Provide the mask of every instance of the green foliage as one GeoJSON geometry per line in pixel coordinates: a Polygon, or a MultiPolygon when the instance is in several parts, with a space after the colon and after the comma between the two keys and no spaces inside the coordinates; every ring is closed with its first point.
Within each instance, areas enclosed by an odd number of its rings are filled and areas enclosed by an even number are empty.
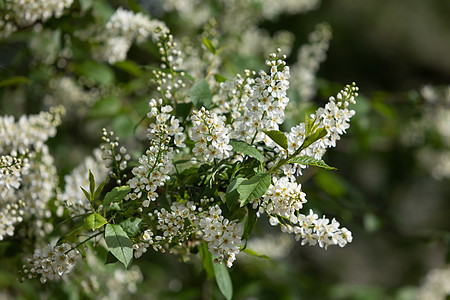
{"type": "Polygon", "coordinates": [[[118,186],[120,187],[116,187],[106,194],[104,199],[103,202],[103,206],[106,207],[110,206],[112,202],[120,202],[125,196],[125,195],[129,193],[131,189],[129,186],[118,186]]]}
{"type": "Polygon", "coordinates": [[[288,148],[287,138],[283,132],[275,130],[271,130],[269,131],[264,131],[264,133],[268,135],[274,142],[284,149],[287,150],[288,148]]]}
{"type": "Polygon", "coordinates": [[[233,151],[243,153],[244,155],[248,155],[256,159],[260,162],[263,163],[264,161],[264,157],[259,150],[258,150],[252,146],[243,141],[235,140],[230,140],[229,144],[233,147],[233,151]]]}
{"type": "Polygon", "coordinates": [[[111,253],[127,268],[128,268],[133,258],[133,244],[127,235],[127,233],[123,230],[121,226],[117,224],[107,224],[105,228],[105,241],[108,248],[111,253]]]}
{"type": "Polygon", "coordinates": [[[269,187],[271,182],[271,178],[270,174],[264,173],[259,173],[248,179],[244,180],[237,188],[237,190],[240,196],[241,203],[241,207],[245,205],[255,199],[262,197],[269,187]]]}
{"type": "Polygon", "coordinates": [[[232,299],[233,293],[233,287],[231,279],[227,268],[223,263],[221,264],[214,263],[213,265],[215,274],[216,282],[221,292],[225,297],[228,300],[232,299]]]}
{"type": "Polygon", "coordinates": [[[87,228],[92,229],[90,230],[94,231],[97,229],[98,229],[104,225],[107,224],[107,220],[104,217],[97,213],[94,213],[89,216],[86,219],[85,223],[87,228]]]}
{"type": "Polygon", "coordinates": [[[211,107],[212,103],[212,93],[206,80],[204,79],[198,81],[193,85],[188,94],[194,106],[199,110],[202,106],[208,109],[211,107]]]}
{"type": "Polygon", "coordinates": [[[299,156],[301,157],[296,157],[289,160],[288,163],[297,163],[303,165],[308,165],[315,166],[328,170],[335,170],[337,169],[326,164],[323,160],[319,160],[312,157],[306,156],[299,156]]]}

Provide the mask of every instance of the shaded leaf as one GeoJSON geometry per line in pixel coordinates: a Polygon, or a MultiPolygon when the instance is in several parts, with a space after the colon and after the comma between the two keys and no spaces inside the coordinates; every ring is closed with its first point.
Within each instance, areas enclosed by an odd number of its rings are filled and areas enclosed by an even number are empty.
{"type": "Polygon", "coordinates": [[[226,201],[227,207],[231,210],[235,205],[239,197],[239,194],[237,190],[238,186],[246,179],[242,178],[235,178],[229,185],[227,188],[226,193],[226,201]]]}
{"type": "Polygon", "coordinates": [[[244,226],[244,230],[242,238],[246,240],[246,244],[249,238],[254,226],[257,220],[257,215],[256,217],[257,210],[250,207],[249,209],[248,207],[248,214],[245,225],[244,226]]]}

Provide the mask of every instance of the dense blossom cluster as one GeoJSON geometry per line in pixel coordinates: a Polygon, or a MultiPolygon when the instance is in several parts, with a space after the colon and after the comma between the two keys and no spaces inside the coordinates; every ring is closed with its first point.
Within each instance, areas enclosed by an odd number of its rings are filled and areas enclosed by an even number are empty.
{"type": "Polygon", "coordinates": [[[255,80],[255,84],[251,87],[253,91],[246,102],[242,97],[240,106],[235,108],[238,112],[242,111],[232,124],[231,137],[251,143],[264,140],[268,143],[271,141],[265,137],[261,130],[278,130],[280,125],[284,120],[284,110],[289,101],[286,93],[289,86],[289,68],[285,63],[286,55],[280,55],[280,48],[278,52],[270,54],[271,60],[267,60],[266,63],[270,68],[270,74],[260,70],[260,77],[255,80]]]}
{"type": "Polygon", "coordinates": [[[253,201],[253,208],[259,208],[259,213],[266,212],[269,216],[269,221],[272,226],[280,224],[283,232],[291,233],[295,234],[297,240],[302,240],[301,245],[307,244],[312,245],[319,244],[319,246],[326,249],[330,245],[338,245],[342,247],[352,240],[351,232],[345,228],[339,228],[339,224],[334,218],[330,223],[329,219],[324,217],[320,219],[311,209],[309,215],[305,215],[299,212],[306,200],[306,195],[301,189],[301,185],[289,179],[289,177],[283,177],[279,179],[273,177],[273,182],[261,200],[253,201]]]}
{"type": "Polygon", "coordinates": [[[192,113],[191,119],[193,126],[190,130],[189,133],[190,138],[195,142],[195,146],[192,151],[195,156],[200,158],[204,161],[209,161],[217,159],[221,160],[230,156],[229,152],[233,149],[229,144],[230,139],[228,134],[229,129],[225,127],[225,122],[226,118],[210,112],[203,107],[199,111],[195,110],[192,113]]]}
{"type": "Polygon", "coordinates": [[[125,60],[127,53],[133,42],[142,43],[150,36],[155,43],[163,36],[168,34],[168,28],[162,21],[156,20],[152,20],[147,16],[142,13],[135,13],[119,7],[102,29],[100,26],[88,28],[87,30],[76,33],[80,38],[101,44],[94,52],[94,56],[101,61],[108,61],[111,65],[116,62],[125,60]]]}
{"type": "Polygon", "coordinates": [[[61,108],[51,108],[50,112],[42,112],[37,115],[23,116],[17,121],[11,116],[4,116],[0,118],[0,152],[2,156],[0,182],[1,186],[0,205],[1,224],[0,229],[1,240],[6,235],[13,236],[15,224],[33,217],[36,237],[40,237],[52,229],[52,225],[43,221],[51,215],[46,204],[54,197],[56,187],[58,182],[52,156],[49,153],[49,149],[45,143],[48,138],[56,135],[56,127],[61,123],[61,116],[65,111],[61,108]]]}
{"type": "Polygon", "coordinates": [[[61,17],[65,9],[69,8],[72,4],[74,0],[6,0],[5,2],[6,6],[5,15],[0,15],[0,38],[9,36],[9,35],[17,30],[19,26],[24,26],[39,21],[45,22],[52,17],[59,18],[61,17]]]}
{"type": "Polygon", "coordinates": [[[65,243],[55,247],[49,244],[40,249],[36,249],[35,252],[31,258],[27,259],[27,264],[23,266],[23,274],[24,278],[34,278],[40,276],[40,280],[43,284],[49,280],[57,280],[65,274],[69,273],[76,264],[81,256],[80,252],[72,245],[65,243]]]}
{"type": "MultiPolygon", "coordinates": [[[[322,138],[318,140],[305,149],[300,152],[300,156],[308,156],[320,160],[325,153],[327,148],[335,147],[336,143],[349,127],[350,118],[355,114],[355,111],[348,108],[349,105],[355,103],[355,98],[358,94],[358,88],[354,84],[348,85],[338,93],[336,97],[330,97],[328,102],[324,108],[321,107],[310,117],[315,120],[315,126],[326,128],[327,134],[322,138]]],[[[303,123],[291,128],[290,132],[286,135],[288,142],[288,154],[294,153],[296,149],[302,145],[305,139],[305,124],[303,123]]],[[[301,171],[305,166],[297,164],[290,164],[282,167],[284,174],[288,176],[292,176],[296,174],[301,175],[301,171]]]]}
{"type": "Polygon", "coordinates": [[[174,168],[172,163],[172,159],[176,150],[170,146],[184,147],[185,136],[183,132],[183,127],[180,126],[180,121],[171,114],[173,108],[169,105],[162,106],[162,99],[157,100],[153,99],[149,103],[150,111],[147,115],[150,119],[154,119],[147,130],[147,137],[150,142],[150,146],[146,151],[145,155],[141,156],[138,161],[139,165],[131,170],[134,177],[127,182],[133,190],[127,197],[127,199],[135,200],[141,197],[144,192],[147,196],[147,200],[143,202],[143,207],[148,207],[151,201],[155,201],[158,196],[156,190],[159,186],[163,186],[165,181],[169,179],[174,168]]]}
{"type": "Polygon", "coordinates": [[[169,248],[171,252],[184,251],[182,248],[187,242],[194,243],[202,241],[207,242],[209,251],[214,255],[215,262],[220,263],[224,260],[229,268],[231,267],[236,258],[242,244],[241,238],[243,229],[241,225],[222,216],[222,211],[218,205],[202,208],[215,199],[203,199],[201,207],[196,205],[191,201],[179,203],[174,203],[168,211],[164,208],[155,211],[149,214],[156,224],[156,230],[153,231],[149,229],[145,231],[142,237],[143,241],[134,245],[135,253],[135,257],[139,257],[145,252],[148,246],[152,246],[155,251],[165,252],[169,248]]]}

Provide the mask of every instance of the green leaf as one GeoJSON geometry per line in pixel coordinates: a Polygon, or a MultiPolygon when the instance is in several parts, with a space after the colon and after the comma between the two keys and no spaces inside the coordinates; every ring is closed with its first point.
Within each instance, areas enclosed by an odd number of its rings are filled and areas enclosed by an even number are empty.
{"type": "Polygon", "coordinates": [[[82,190],[86,198],[90,201],[91,198],[89,192],[87,192],[81,185],[80,187],[82,190]]]}
{"type": "Polygon", "coordinates": [[[237,188],[241,201],[241,207],[245,205],[254,199],[259,198],[265,194],[271,183],[271,175],[266,173],[259,173],[249,179],[242,182],[237,188]]]}
{"type": "Polygon", "coordinates": [[[27,78],[23,76],[14,76],[16,77],[11,77],[0,81],[0,87],[5,86],[10,86],[14,85],[25,84],[29,82],[28,78],[27,78]]]}
{"type": "Polygon", "coordinates": [[[314,123],[314,119],[310,118],[310,117],[306,112],[305,114],[305,136],[309,136],[311,133],[312,128],[314,123]]]}
{"type": "Polygon", "coordinates": [[[214,74],[214,76],[215,80],[219,83],[227,81],[227,78],[219,74],[214,74]]]}
{"type": "Polygon", "coordinates": [[[336,170],[336,168],[328,165],[322,160],[319,160],[312,157],[306,156],[299,156],[301,157],[296,157],[292,159],[289,160],[288,163],[297,163],[303,165],[310,165],[320,167],[329,170],[336,170]]]}
{"type": "Polygon", "coordinates": [[[110,251],[119,261],[123,263],[126,268],[128,268],[132,260],[133,256],[133,244],[125,232],[120,225],[114,224],[107,224],[105,230],[105,241],[110,251]]]}
{"type": "Polygon", "coordinates": [[[212,43],[209,39],[205,37],[203,40],[203,43],[208,50],[213,54],[216,54],[216,49],[212,43]]]}
{"type": "Polygon", "coordinates": [[[239,197],[239,192],[238,194],[237,187],[246,179],[242,178],[235,178],[228,186],[226,192],[226,201],[227,207],[231,210],[235,205],[239,197]]]}
{"type": "Polygon", "coordinates": [[[143,72],[135,62],[130,60],[126,60],[124,61],[120,61],[115,63],[114,66],[115,67],[136,77],[137,77],[141,76],[143,72]]]}
{"type": "Polygon", "coordinates": [[[219,289],[223,295],[224,295],[227,300],[231,300],[233,295],[233,288],[232,283],[227,267],[223,264],[213,263],[214,270],[217,286],[218,284],[219,289]]]}
{"type": "Polygon", "coordinates": [[[103,201],[103,205],[104,207],[108,207],[111,203],[120,201],[130,192],[131,188],[128,186],[119,186],[121,187],[116,187],[111,191],[106,194],[104,199],[103,201]]]}
{"type": "Polygon", "coordinates": [[[100,84],[106,85],[114,83],[115,78],[113,70],[108,65],[93,61],[88,60],[79,65],[75,65],[74,72],[79,76],[83,75],[94,80],[95,81],[100,84]]]}
{"type": "Polygon", "coordinates": [[[204,79],[203,79],[198,81],[193,85],[188,94],[189,95],[192,102],[195,106],[198,110],[199,109],[203,106],[207,109],[211,106],[212,102],[212,94],[208,84],[206,80],[204,79]]]}
{"type": "Polygon", "coordinates": [[[327,135],[328,133],[325,127],[320,127],[322,128],[317,129],[314,133],[306,137],[302,145],[301,144],[301,149],[305,149],[306,148],[313,143],[318,140],[327,135]]]}
{"type": "Polygon", "coordinates": [[[94,200],[97,199],[104,187],[108,179],[107,177],[97,188],[95,191],[94,196],[93,195],[94,200]]]}
{"type": "Polygon", "coordinates": [[[268,135],[273,141],[284,149],[286,150],[288,149],[288,145],[287,138],[283,132],[276,130],[272,130],[268,131],[264,131],[264,133],[268,135]]]}
{"type": "Polygon", "coordinates": [[[248,208],[248,214],[245,225],[244,226],[244,231],[242,237],[242,239],[246,239],[246,244],[248,240],[252,231],[253,231],[254,224],[255,224],[257,220],[257,215],[256,217],[257,210],[252,208],[248,208]]]}
{"type": "Polygon", "coordinates": [[[202,262],[202,266],[205,270],[207,274],[207,279],[212,279],[214,276],[214,270],[212,254],[209,252],[208,248],[207,243],[203,241],[200,245],[199,247],[199,251],[202,262]]]}
{"type": "Polygon", "coordinates": [[[125,232],[126,232],[129,237],[133,237],[139,232],[140,226],[143,220],[139,218],[131,217],[121,222],[120,225],[125,232]]]}
{"type": "Polygon", "coordinates": [[[91,200],[93,200],[92,198],[94,197],[95,191],[95,180],[94,176],[89,168],[89,182],[90,192],[91,200]]]}
{"type": "Polygon", "coordinates": [[[264,162],[264,158],[260,151],[255,148],[247,143],[243,141],[235,140],[230,140],[229,143],[233,148],[233,151],[238,152],[240,152],[246,155],[248,155],[256,159],[262,163],[264,162]]]}
{"type": "Polygon", "coordinates": [[[92,230],[93,231],[99,228],[108,222],[106,220],[104,217],[97,213],[94,213],[87,217],[85,222],[86,226],[92,230]]]}
{"type": "Polygon", "coordinates": [[[248,248],[247,248],[242,251],[252,256],[259,258],[267,259],[271,260],[269,259],[271,258],[266,255],[260,254],[253,250],[248,248]]]}

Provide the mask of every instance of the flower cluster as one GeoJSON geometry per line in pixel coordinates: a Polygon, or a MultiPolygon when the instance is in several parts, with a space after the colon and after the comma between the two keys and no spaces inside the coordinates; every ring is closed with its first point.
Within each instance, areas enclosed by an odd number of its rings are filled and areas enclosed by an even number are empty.
{"type": "MultiPolygon", "coordinates": [[[[273,178],[273,182],[263,197],[260,209],[260,212],[265,210],[271,217],[270,222],[273,226],[279,223],[275,216],[278,216],[286,219],[293,223],[298,221],[296,214],[303,206],[306,202],[306,194],[301,189],[301,185],[292,180],[288,177],[282,177],[281,179],[273,178]]],[[[252,207],[257,208],[259,202],[255,201],[252,207]]]]}
{"type": "Polygon", "coordinates": [[[289,68],[285,63],[286,55],[280,55],[281,50],[278,48],[277,53],[270,54],[271,60],[266,60],[266,65],[270,66],[270,74],[260,70],[260,77],[256,79],[255,83],[252,88],[253,92],[245,103],[241,97],[241,104],[238,110],[242,110],[241,115],[236,118],[232,124],[233,130],[231,134],[233,138],[243,140],[249,143],[265,140],[265,142],[270,143],[269,139],[265,139],[265,136],[261,130],[278,130],[280,125],[284,120],[284,110],[289,101],[286,92],[289,87],[289,68]]]}
{"type": "Polygon", "coordinates": [[[232,264],[236,260],[236,256],[239,252],[242,245],[241,237],[243,233],[243,227],[236,222],[230,221],[222,216],[222,211],[218,205],[209,207],[211,208],[203,214],[198,223],[198,225],[202,230],[204,234],[203,239],[204,241],[208,242],[208,249],[214,256],[214,262],[219,263],[225,260],[227,267],[231,268],[232,264]]]}
{"type": "Polygon", "coordinates": [[[173,109],[170,105],[162,106],[162,99],[157,100],[153,99],[149,102],[150,112],[146,115],[150,118],[155,120],[147,130],[147,137],[150,142],[150,146],[146,151],[145,155],[141,156],[138,161],[139,165],[131,170],[134,177],[127,181],[133,191],[126,198],[133,200],[140,198],[143,192],[147,194],[147,200],[143,202],[143,207],[148,207],[151,201],[155,201],[158,196],[156,190],[159,186],[163,186],[165,181],[169,179],[169,174],[171,174],[174,168],[172,162],[175,150],[170,146],[184,147],[185,135],[178,119],[171,115],[173,109]]]}
{"type": "Polygon", "coordinates": [[[298,224],[292,226],[288,224],[286,225],[281,225],[282,232],[294,233],[297,241],[301,239],[302,240],[301,244],[304,245],[307,243],[310,245],[314,245],[319,244],[320,247],[327,249],[328,246],[333,245],[338,245],[343,248],[348,243],[352,242],[352,234],[346,227],[339,228],[340,224],[334,218],[331,222],[324,216],[319,219],[317,214],[315,214],[311,209],[309,215],[299,214],[298,220],[298,224]]]}
{"type": "Polygon", "coordinates": [[[4,240],[5,236],[13,236],[14,234],[15,225],[23,221],[23,216],[25,212],[22,207],[24,206],[23,202],[24,201],[20,200],[16,203],[10,204],[8,203],[0,209],[0,241],[4,240]]]}
{"type": "Polygon", "coordinates": [[[120,7],[116,11],[111,17],[104,27],[97,26],[77,33],[80,38],[97,43],[102,44],[94,51],[94,56],[101,61],[108,61],[111,65],[116,62],[125,60],[127,53],[133,42],[142,43],[150,36],[155,43],[163,36],[168,34],[167,26],[161,21],[157,20],[153,20],[141,13],[136,13],[124,9],[120,7]]]}
{"type": "Polygon", "coordinates": [[[155,232],[150,229],[146,230],[142,236],[143,241],[133,245],[135,250],[134,255],[137,258],[147,251],[147,247],[152,246],[155,251],[165,252],[169,248],[171,253],[179,251],[186,253],[187,249],[182,249],[185,244],[197,245],[201,240],[207,242],[209,251],[214,255],[215,262],[219,263],[226,261],[227,266],[231,267],[242,245],[241,237],[244,229],[237,222],[228,220],[222,216],[222,211],[218,205],[210,206],[204,210],[202,207],[212,203],[215,199],[202,199],[200,207],[196,205],[191,201],[172,204],[169,211],[164,208],[148,214],[156,224],[155,232]]]}
{"type": "Polygon", "coordinates": [[[44,22],[53,17],[57,18],[61,17],[65,9],[69,8],[72,4],[74,0],[6,0],[6,14],[0,18],[0,37],[6,37],[17,30],[19,26],[24,26],[39,21],[44,22]]]}
{"type": "MultiPolygon", "coordinates": [[[[308,147],[300,152],[299,155],[312,157],[320,160],[325,153],[327,148],[335,147],[336,143],[349,127],[350,118],[355,114],[355,111],[348,109],[349,104],[354,104],[358,93],[358,88],[354,83],[347,86],[337,94],[336,98],[332,96],[324,108],[320,107],[311,117],[315,121],[314,125],[320,128],[324,127],[327,131],[326,135],[312,144],[308,147]]],[[[291,128],[290,132],[286,135],[288,142],[288,154],[293,154],[297,148],[301,146],[306,138],[305,133],[305,122],[291,128]]],[[[301,170],[306,167],[299,164],[289,164],[281,168],[285,175],[289,176],[293,176],[294,174],[301,175],[301,170]]]]}
{"type": "Polygon", "coordinates": [[[52,230],[52,225],[43,221],[51,215],[46,204],[54,197],[56,187],[58,183],[53,158],[49,153],[49,149],[45,143],[48,138],[56,135],[56,127],[61,123],[61,116],[65,111],[61,108],[51,108],[50,112],[42,112],[37,115],[23,116],[16,122],[12,116],[5,116],[0,118],[0,152],[2,156],[2,164],[0,180],[1,185],[0,212],[2,225],[0,231],[2,238],[7,235],[12,236],[16,224],[34,216],[33,220],[36,237],[42,237],[47,232],[52,230]]]}
{"type": "Polygon", "coordinates": [[[229,129],[225,127],[225,117],[217,115],[216,113],[211,113],[203,107],[199,110],[194,110],[192,113],[191,119],[193,126],[190,130],[189,133],[190,138],[195,142],[195,146],[192,151],[196,157],[201,157],[203,161],[209,161],[217,159],[221,160],[230,156],[229,151],[233,150],[229,143],[229,129]]]}
{"type": "Polygon", "coordinates": [[[305,197],[305,193],[301,191],[301,185],[289,179],[289,177],[283,177],[279,179],[273,177],[273,182],[261,200],[257,200],[253,202],[253,208],[259,208],[259,214],[265,211],[269,216],[269,223],[273,226],[280,224],[283,232],[294,233],[297,241],[301,239],[304,246],[307,242],[310,245],[319,244],[320,247],[326,249],[330,245],[338,245],[342,247],[352,240],[351,232],[345,228],[339,228],[339,224],[334,218],[330,224],[330,220],[324,217],[320,219],[310,209],[310,214],[306,216],[299,211],[307,201],[305,197]]]}
{"type": "Polygon", "coordinates": [[[110,168],[109,176],[116,180],[117,184],[121,184],[122,180],[127,177],[124,172],[128,165],[128,161],[132,159],[125,146],[119,144],[119,137],[115,136],[113,131],[107,132],[106,128],[103,128],[102,137],[103,143],[100,148],[103,153],[102,157],[106,168],[110,168]]]}
{"type": "Polygon", "coordinates": [[[17,189],[19,188],[22,178],[22,174],[26,174],[29,167],[29,162],[28,158],[23,158],[15,156],[7,155],[2,155],[0,158],[0,196],[4,197],[7,190],[12,188],[17,189]]]}
{"type": "MultiPolygon", "coordinates": [[[[54,247],[49,244],[41,249],[36,249],[32,258],[27,259],[27,263],[23,268],[23,274],[25,278],[34,278],[40,276],[40,280],[43,284],[49,280],[56,280],[60,278],[71,271],[81,256],[79,251],[74,246],[67,243],[54,247]]],[[[22,282],[24,278],[21,277],[22,282]]]]}

